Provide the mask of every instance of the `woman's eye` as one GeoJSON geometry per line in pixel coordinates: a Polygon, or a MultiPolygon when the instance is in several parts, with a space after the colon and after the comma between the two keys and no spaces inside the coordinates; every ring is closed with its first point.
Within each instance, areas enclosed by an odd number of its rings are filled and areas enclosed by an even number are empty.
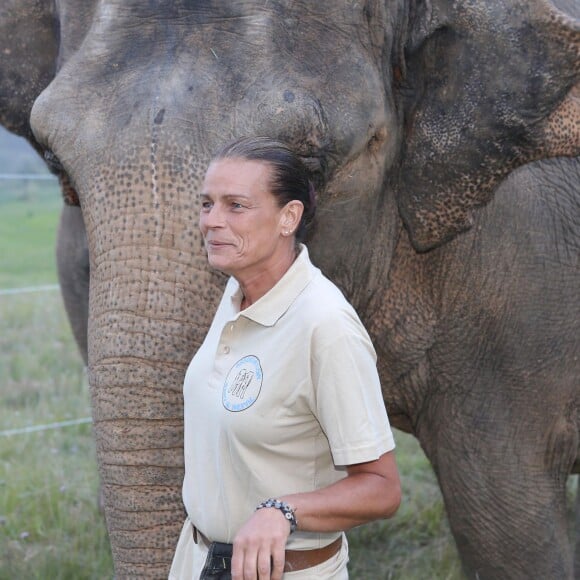
{"type": "Polygon", "coordinates": [[[203,210],[210,210],[212,206],[211,202],[207,201],[203,201],[201,205],[201,206],[203,210]]]}
{"type": "Polygon", "coordinates": [[[240,203],[236,202],[232,202],[232,208],[235,209],[242,209],[244,206],[240,203]]]}

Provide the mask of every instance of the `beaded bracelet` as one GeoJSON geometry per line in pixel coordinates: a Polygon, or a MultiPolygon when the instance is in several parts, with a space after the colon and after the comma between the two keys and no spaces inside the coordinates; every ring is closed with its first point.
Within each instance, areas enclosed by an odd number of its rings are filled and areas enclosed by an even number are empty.
{"type": "Polygon", "coordinates": [[[298,523],[294,511],[290,505],[285,502],[278,500],[280,499],[271,498],[259,503],[255,510],[266,508],[274,508],[280,510],[288,521],[290,525],[290,535],[297,529],[298,523]]]}

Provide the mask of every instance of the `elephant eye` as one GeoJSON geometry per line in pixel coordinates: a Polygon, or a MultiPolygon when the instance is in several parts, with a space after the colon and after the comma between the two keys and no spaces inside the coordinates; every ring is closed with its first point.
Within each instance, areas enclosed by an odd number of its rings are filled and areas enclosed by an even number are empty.
{"type": "Polygon", "coordinates": [[[310,180],[315,184],[317,190],[322,188],[327,181],[329,168],[328,167],[328,157],[321,152],[317,153],[319,154],[300,155],[301,159],[308,171],[310,180]]]}
{"type": "Polygon", "coordinates": [[[43,155],[45,161],[50,171],[54,174],[59,175],[64,173],[64,169],[60,161],[56,155],[50,150],[46,149],[43,155]]]}

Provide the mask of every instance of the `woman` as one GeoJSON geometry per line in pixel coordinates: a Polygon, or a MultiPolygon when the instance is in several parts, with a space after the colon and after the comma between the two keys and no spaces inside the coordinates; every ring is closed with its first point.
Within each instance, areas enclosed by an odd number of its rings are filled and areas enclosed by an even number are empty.
{"type": "Polygon", "coordinates": [[[383,403],[372,344],[357,315],[338,289],[310,262],[307,248],[300,243],[314,214],[314,192],[303,163],[284,144],[265,138],[243,138],[224,147],[211,161],[202,187],[200,225],[210,266],[231,276],[207,337],[190,364],[184,382],[185,418],[185,474],[183,495],[188,517],[181,535],[170,575],[171,579],[229,578],[227,551],[232,543],[231,579],[347,579],[348,547],[343,531],[368,521],[393,515],[400,503],[400,484],[393,451],[394,443],[383,403]]]}

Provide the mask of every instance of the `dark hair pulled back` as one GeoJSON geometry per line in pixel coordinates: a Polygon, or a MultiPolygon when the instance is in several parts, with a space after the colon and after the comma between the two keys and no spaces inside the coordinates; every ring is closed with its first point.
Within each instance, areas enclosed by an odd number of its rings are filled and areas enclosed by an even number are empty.
{"type": "Polygon", "coordinates": [[[309,178],[307,168],[300,158],[285,143],[266,137],[242,137],[228,143],[218,150],[211,160],[215,161],[221,159],[237,159],[267,163],[272,169],[272,181],[269,185],[272,193],[277,199],[279,206],[282,207],[292,200],[298,200],[303,204],[304,209],[301,221],[295,233],[296,240],[300,242],[306,238],[307,231],[313,220],[316,209],[316,199],[315,188],[309,178]]]}

